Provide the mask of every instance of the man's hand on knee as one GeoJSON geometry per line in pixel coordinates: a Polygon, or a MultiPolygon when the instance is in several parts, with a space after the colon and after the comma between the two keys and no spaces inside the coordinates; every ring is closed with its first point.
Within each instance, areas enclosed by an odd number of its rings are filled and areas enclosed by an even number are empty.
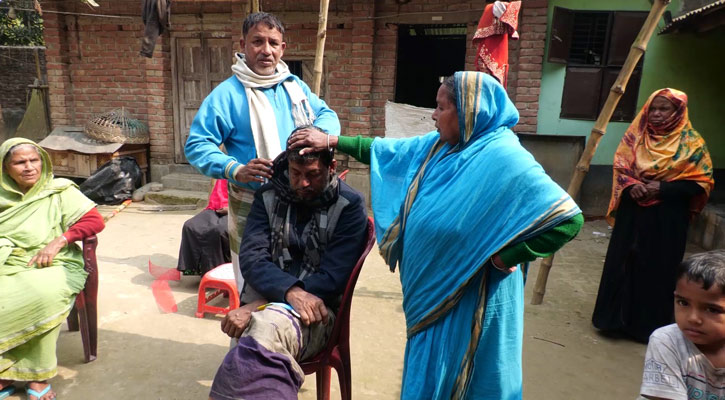
{"type": "Polygon", "coordinates": [[[297,286],[294,286],[288,290],[285,296],[286,301],[300,314],[300,319],[304,325],[308,325],[320,322],[327,322],[328,318],[328,314],[327,309],[322,299],[308,292],[297,286]]]}
{"type": "Polygon", "coordinates": [[[257,304],[255,303],[250,303],[231,311],[227,314],[225,316],[221,322],[221,328],[224,333],[233,338],[239,338],[247,327],[251,318],[251,313],[256,310],[257,304]]]}

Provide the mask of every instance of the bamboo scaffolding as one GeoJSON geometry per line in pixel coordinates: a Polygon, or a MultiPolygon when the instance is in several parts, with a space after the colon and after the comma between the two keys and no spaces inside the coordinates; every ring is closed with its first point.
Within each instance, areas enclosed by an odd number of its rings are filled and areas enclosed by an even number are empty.
{"type": "Polygon", "coordinates": [[[323,68],[324,51],[326,36],[326,32],[329,4],[329,0],[320,0],[320,8],[318,28],[317,39],[317,44],[314,67],[313,92],[319,97],[322,78],[323,68]]]}
{"type": "MultiPolygon", "coordinates": [[[[591,132],[584,151],[577,165],[567,191],[574,199],[578,194],[598,145],[602,137],[606,132],[607,125],[620,99],[625,91],[628,82],[635,67],[646,50],[649,41],[670,0],[654,0],[653,4],[648,16],[632,46],[624,64],[615,82],[611,88],[605,104],[598,117],[591,132]]],[[[532,296],[531,305],[538,305],[542,303],[550,270],[553,264],[555,254],[542,260],[532,296]]]]}

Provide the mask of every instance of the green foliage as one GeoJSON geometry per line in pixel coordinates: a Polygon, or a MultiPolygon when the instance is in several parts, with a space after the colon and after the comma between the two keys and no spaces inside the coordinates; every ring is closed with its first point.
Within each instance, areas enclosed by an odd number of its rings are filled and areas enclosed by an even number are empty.
{"type": "MultiPolygon", "coordinates": [[[[15,19],[8,16],[9,9],[5,8],[0,8],[0,45],[13,46],[40,46],[44,45],[42,25],[43,21],[36,11],[28,11],[14,10],[15,14],[15,19]]],[[[0,1],[0,6],[4,6],[8,3],[0,1]]]]}

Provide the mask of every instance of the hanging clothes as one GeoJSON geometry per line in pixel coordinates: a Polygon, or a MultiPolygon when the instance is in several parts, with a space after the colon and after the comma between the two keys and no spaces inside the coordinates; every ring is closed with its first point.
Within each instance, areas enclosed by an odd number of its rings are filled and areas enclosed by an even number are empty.
{"type": "Polygon", "coordinates": [[[148,58],[152,58],[157,38],[169,27],[169,23],[171,10],[171,0],[142,0],[142,19],[145,26],[144,35],[140,55],[148,58]]]}
{"type": "Polygon", "coordinates": [[[516,41],[519,37],[517,30],[519,13],[521,6],[521,0],[511,2],[504,2],[506,9],[499,19],[494,16],[494,3],[487,5],[478,24],[478,28],[473,38],[473,44],[477,46],[476,67],[478,71],[484,72],[496,78],[506,88],[509,67],[508,60],[508,38],[510,37],[516,41]]]}

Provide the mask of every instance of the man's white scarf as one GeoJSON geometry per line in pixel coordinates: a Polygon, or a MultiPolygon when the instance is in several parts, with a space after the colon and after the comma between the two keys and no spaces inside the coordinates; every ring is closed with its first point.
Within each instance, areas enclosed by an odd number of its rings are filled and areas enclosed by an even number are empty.
{"type": "Polygon", "coordinates": [[[236,53],[236,64],[232,66],[232,70],[240,82],[244,85],[248,101],[251,127],[258,157],[273,160],[282,150],[275,115],[275,110],[264,93],[260,89],[269,88],[281,82],[290,97],[292,105],[292,115],[296,127],[313,124],[315,115],[304,92],[298,83],[294,79],[286,80],[290,75],[288,66],[280,60],[273,75],[265,76],[259,75],[252,71],[246,63],[244,54],[236,53]]]}

